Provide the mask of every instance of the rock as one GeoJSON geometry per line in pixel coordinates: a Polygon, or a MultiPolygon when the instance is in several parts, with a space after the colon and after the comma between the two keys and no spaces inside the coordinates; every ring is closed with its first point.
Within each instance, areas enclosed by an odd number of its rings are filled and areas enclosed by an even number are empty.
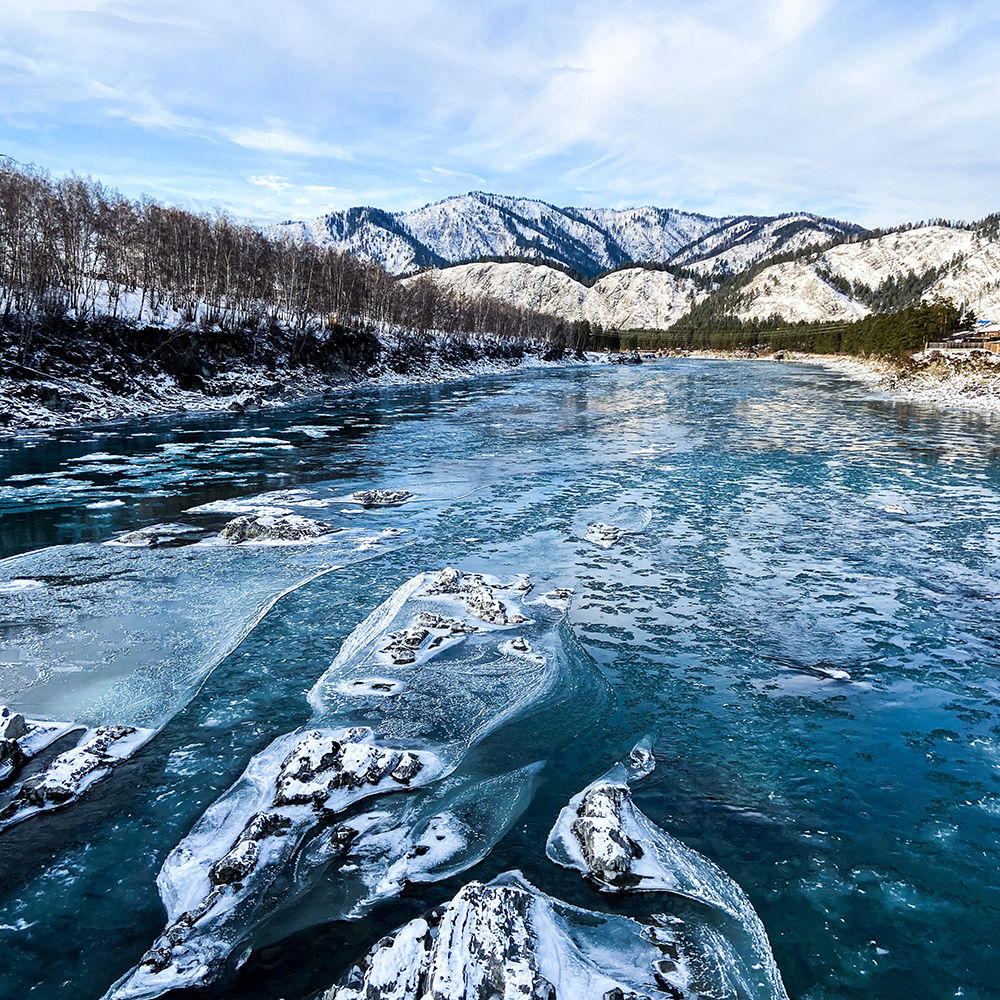
{"type": "Polygon", "coordinates": [[[187,525],[168,523],[140,528],[120,535],[111,540],[111,544],[133,547],[146,547],[151,548],[179,546],[194,543],[203,533],[198,529],[187,525]]]}
{"type": "Polygon", "coordinates": [[[0,825],[9,825],[37,811],[61,805],[76,798],[90,785],[127,757],[150,734],[131,726],[103,726],[95,729],[75,748],[57,756],[43,771],[25,781],[0,813],[0,825]]]}
{"type": "Polygon", "coordinates": [[[352,494],[353,498],[361,504],[366,509],[379,507],[396,506],[404,503],[413,498],[412,492],[402,490],[369,490],[365,491],[357,491],[352,494]]]}
{"type": "MultiPolygon", "coordinates": [[[[20,746],[16,739],[0,738],[0,768],[7,769],[19,768],[27,762],[28,758],[20,746]]],[[[6,777],[9,773],[9,769],[6,774],[0,772],[0,777],[6,777]]]]}
{"type": "Polygon", "coordinates": [[[244,405],[239,400],[233,400],[228,405],[227,410],[237,413],[242,413],[246,412],[244,405]]]}
{"type": "Polygon", "coordinates": [[[14,713],[6,706],[0,706],[0,740],[16,740],[25,735],[28,731],[24,716],[19,713],[14,713]]]}
{"type": "Polygon", "coordinates": [[[603,996],[612,1000],[649,1000],[641,987],[660,971],[666,985],[659,990],[680,997],[686,973],[668,971],[661,951],[643,935],[644,926],[627,918],[577,909],[541,893],[515,873],[508,873],[488,884],[473,881],[462,888],[449,903],[403,925],[396,932],[381,939],[361,961],[347,973],[341,985],[326,992],[325,1000],[431,1000],[572,1000],[603,996]]]}
{"type": "Polygon", "coordinates": [[[461,579],[461,573],[452,567],[447,567],[439,572],[430,584],[426,587],[425,591],[428,595],[455,594],[459,592],[461,579]]]}
{"type": "Polygon", "coordinates": [[[244,515],[229,522],[220,532],[220,537],[233,544],[240,544],[246,542],[298,542],[312,540],[341,529],[297,515],[289,514],[278,515],[262,514],[258,515],[244,515]]]}
{"type": "Polygon", "coordinates": [[[628,788],[612,785],[599,785],[590,788],[577,808],[577,815],[572,824],[572,831],[580,846],[588,876],[605,887],[619,890],[635,887],[643,881],[635,871],[636,863],[646,854],[642,846],[625,832],[625,823],[622,813],[622,806],[629,796],[628,788]]]}

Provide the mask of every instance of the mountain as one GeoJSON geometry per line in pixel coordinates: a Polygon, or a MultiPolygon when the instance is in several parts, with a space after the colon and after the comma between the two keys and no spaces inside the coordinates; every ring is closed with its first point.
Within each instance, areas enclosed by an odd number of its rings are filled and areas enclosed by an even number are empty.
{"type": "Polygon", "coordinates": [[[744,320],[778,317],[790,322],[853,320],[877,311],[888,311],[940,298],[952,301],[957,306],[970,309],[978,316],[991,319],[1000,316],[1000,243],[983,232],[935,225],[894,233],[868,240],[835,246],[818,255],[765,267],[739,291],[733,314],[744,320]]]}
{"type": "Polygon", "coordinates": [[[825,245],[848,234],[864,233],[859,227],[806,214],[777,217],[730,217],[722,219],[678,210],[644,207],[617,210],[609,209],[560,208],[537,200],[476,192],[435,203],[407,213],[389,213],[376,208],[354,208],[330,213],[314,221],[282,223],[270,228],[269,235],[311,241],[379,262],[391,273],[402,275],[424,268],[497,257],[531,258],[558,264],[590,277],[629,263],[684,263],[707,273],[734,271],[772,255],[811,244],[825,245]]]}
{"type": "Polygon", "coordinates": [[[800,241],[800,256],[768,265],[766,260],[727,281],[695,280],[663,270],[636,267],[613,271],[589,286],[546,264],[481,262],[434,269],[404,281],[429,280],[462,299],[489,296],[520,306],[558,315],[569,321],[583,319],[611,329],[667,329],[696,307],[700,326],[711,326],[714,319],[732,315],[744,321],[779,319],[789,322],[854,321],[877,311],[892,311],[943,297],[987,320],[1000,318],[1000,244],[992,233],[937,225],[915,228],[816,250],[810,228],[785,236],[767,226],[744,227],[734,222],[732,227],[753,238],[742,244],[732,240],[727,250],[717,251],[721,243],[704,240],[700,247],[707,255],[688,264],[691,271],[702,261],[714,279],[724,269],[713,261],[725,252],[733,267],[750,259],[768,239],[783,239],[787,253],[800,241]]]}
{"type": "Polygon", "coordinates": [[[562,271],[543,264],[510,262],[461,264],[404,279],[404,284],[431,280],[441,289],[462,298],[491,297],[525,308],[557,315],[569,321],[584,320],[612,329],[666,329],[706,296],[690,278],[677,277],[666,271],[636,267],[614,271],[587,286],[562,271]]]}

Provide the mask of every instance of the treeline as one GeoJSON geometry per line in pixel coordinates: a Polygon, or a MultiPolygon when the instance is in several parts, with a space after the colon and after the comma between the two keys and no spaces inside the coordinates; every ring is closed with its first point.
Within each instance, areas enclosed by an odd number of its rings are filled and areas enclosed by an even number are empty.
{"type": "Polygon", "coordinates": [[[197,214],[147,199],[131,200],[93,180],[76,176],[54,179],[43,172],[0,159],[0,326],[9,331],[54,317],[79,323],[111,320],[146,327],[180,327],[261,336],[278,331],[304,331],[320,336],[335,351],[338,334],[379,333],[420,339],[435,331],[457,338],[491,337],[514,343],[545,342],[558,347],[571,337],[558,318],[486,298],[462,299],[423,282],[401,285],[379,266],[315,244],[269,239],[254,227],[238,223],[225,214],[197,214]]]}
{"type": "Polygon", "coordinates": [[[682,328],[679,323],[664,331],[635,331],[620,334],[621,348],[713,350],[780,351],[900,356],[922,350],[927,342],[941,340],[970,324],[973,318],[946,300],[932,303],[914,306],[891,313],[877,313],[850,323],[809,323],[789,324],[778,317],[719,327],[682,328]]]}

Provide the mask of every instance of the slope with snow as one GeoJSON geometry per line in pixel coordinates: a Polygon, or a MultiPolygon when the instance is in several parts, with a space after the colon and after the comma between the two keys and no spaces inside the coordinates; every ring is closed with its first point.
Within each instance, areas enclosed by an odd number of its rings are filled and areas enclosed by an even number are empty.
{"type": "Polygon", "coordinates": [[[789,322],[810,321],[849,321],[868,315],[871,310],[865,302],[865,291],[875,290],[886,281],[914,275],[928,277],[921,299],[928,302],[940,297],[989,319],[1000,314],[1000,245],[975,232],[941,226],[927,226],[868,240],[834,246],[816,257],[777,264],[764,269],[740,292],[740,304],[735,313],[743,320],[766,319],[776,315],[789,322]],[[838,285],[851,284],[847,292],[834,287],[827,278],[839,279],[838,285]]]}
{"type": "Polygon", "coordinates": [[[689,311],[692,305],[704,297],[691,279],[674,277],[670,272],[640,268],[631,268],[612,272],[588,287],[561,271],[541,264],[511,263],[473,263],[430,271],[405,281],[429,280],[456,296],[467,298],[487,296],[524,308],[550,313],[570,321],[585,320],[612,329],[666,329],[689,311]]]}
{"type": "Polygon", "coordinates": [[[811,246],[819,247],[828,245],[845,234],[864,234],[860,227],[835,222],[804,213],[769,219],[746,216],[725,220],[717,227],[679,252],[671,262],[705,274],[732,274],[741,272],[769,257],[790,252],[797,252],[811,246]]]}
{"type": "Polygon", "coordinates": [[[305,222],[288,222],[272,227],[269,234],[313,241],[383,264],[392,274],[406,274],[418,269],[494,257],[523,257],[558,263],[590,276],[627,263],[697,263],[700,271],[739,270],[770,255],[814,243],[829,242],[843,233],[861,232],[860,228],[805,214],[775,218],[742,217],[721,219],[684,211],[646,206],[626,209],[560,208],[539,200],[476,192],[444,200],[407,213],[390,213],[374,208],[351,208],[305,222]]]}

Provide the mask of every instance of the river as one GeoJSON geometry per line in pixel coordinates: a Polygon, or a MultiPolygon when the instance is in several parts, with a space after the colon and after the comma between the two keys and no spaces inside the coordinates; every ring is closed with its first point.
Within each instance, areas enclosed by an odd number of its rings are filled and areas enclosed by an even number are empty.
{"type": "Polygon", "coordinates": [[[643,900],[598,897],[582,880],[545,859],[545,839],[562,805],[650,734],[657,768],[635,787],[635,802],[656,823],[721,866],[745,889],[762,919],[792,998],[999,997],[1000,673],[1000,467],[996,417],[879,400],[842,375],[799,365],[682,360],[641,365],[536,370],[445,385],[351,390],[306,407],[24,435],[0,444],[0,704],[90,725],[123,719],[158,730],[139,752],[67,809],[32,818],[0,834],[0,997],[95,1000],[136,963],[165,925],[155,878],[168,853],[272,739],[310,721],[307,694],[359,622],[413,575],[450,566],[575,590],[560,635],[568,667],[557,705],[503,718],[469,765],[480,779],[538,764],[514,821],[481,862],[442,881],[411,885],[355,923],[305,916],[277,929],[237,973],[204,995],[229,1000],[299,1000],[328,987],[382,934],[453,895],[461,884],[517,868],[540,889],[581,906],[638,913],[643,900]],[[244,506],[293,506],[372,536],[365,545],[257,548],[198,546],[137,552],[103,544],[120,532],[168,520],[216,531],[244,506]],[[414,502],[363,512],[342,499],[372,487],[411,490],[414,502]],[[625,532],[606,550],[585,538],[592,523],[618,524],[625,532]]]}

